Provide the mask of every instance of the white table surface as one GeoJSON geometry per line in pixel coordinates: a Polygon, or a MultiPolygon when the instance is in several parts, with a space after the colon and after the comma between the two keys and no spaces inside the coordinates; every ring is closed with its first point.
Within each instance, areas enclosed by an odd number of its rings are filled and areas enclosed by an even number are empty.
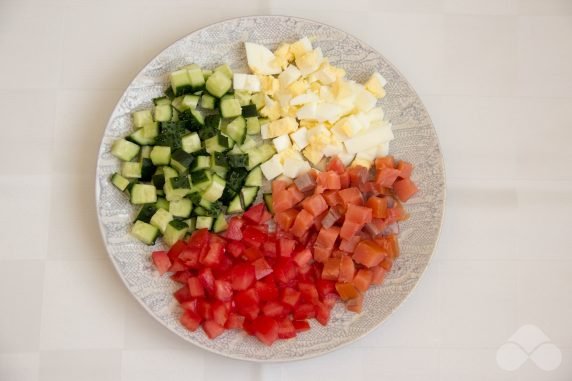
{"type": "Polygon", "coordinates": [[[0,381],[213,380],[424,380],[572,380],[572,0],[257,0],[253,1],[171,0],[84,0],[0,0],[0,197],[2,209],[0,227],[0,381]],[[414,293],[388,321],[364,339],[331,354],[301,362],[263,365],[226,359],[187,344],[154,321],[129,294],[114,271],[100,239],[94,208],[94,176],[96,153],[106,121],[123,88],[148,60],[176,39],[200,27],[227,18],[254,14],[289,14],[311,18],[345,29],[378,49],[401,70],[419,92],[432,117],[441,141],[447,169],[447,200],[445,221],[436,254],[414,293]],[[542,371],[530,360],[517,371],[503,371],[496,362],[496,350],[524,323],[539,327],[561,351],[562,363],[554,371],[542,371]]]}

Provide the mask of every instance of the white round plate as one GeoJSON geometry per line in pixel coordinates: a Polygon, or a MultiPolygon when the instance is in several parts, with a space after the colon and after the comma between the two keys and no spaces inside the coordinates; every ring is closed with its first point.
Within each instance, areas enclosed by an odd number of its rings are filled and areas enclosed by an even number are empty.
{"type": "Polygon", "coordinates": [[[120,276],[129,290],[150,314],[171,331],[188,341],[210,351],[233,358],[255,361],[285,361],[307,358],[326,353],[366,335],[383,322],[408,296],[419,280],[433,253],[440,230],[444,203],[444,170],[437,137],[429,115],[418,96],[405,79],[383,56],[356,38],[338,29],[316,22],[293,17],[277,16],[252,16],[223,21],[196,31],[177,41],[159,54],[139,72],[121,97],[108,122],[99,152],[96,179],[96,205],[102,233],[108,253],[120,276]],[[129,231],[136,212],[124,195],[112,186],[108,177],[119,169],[119,162],[110,153],[110,147],[114,140],[126,135],[131,128],[130,113],[135,110],[150,107],[152,98],[160,96],[167,85],[167,74],[183,65],[195,63],[208,68],[225,62],[237,71],[248,72],[243,44],[247,41],[263,44],[274,50],[281,42],[292,42],[304,36],[315,37],[315,42],[334,65],[343,67],[350,78],[360,82],[365,81],[373,71],[378,70],[388,80],[386,97],[380,102],[393,126],[396,139],[391,144],[390,153],[397,158],[412,162],[415,166],[413,178],[421,191],[405,205],[411,219],[401,224],[400,242],[402,253],[383,285],[374,287],[367,291],[363,312],[359,314],[346,312],[341,304],[333,309],[330,322],[326,328],[312,320],[312,330],[300,334],[294,339],[277,341],[270,347],[265,346],[256,339],[236,331],[229,331],[214,340],[209,340],[201,329],[191,333],[178,322],[180,312],[171,294],[178,286],[166,276],[159,277],[150,262],[150,253],[162,246],[148,247],[129,236],[129,231]]]}

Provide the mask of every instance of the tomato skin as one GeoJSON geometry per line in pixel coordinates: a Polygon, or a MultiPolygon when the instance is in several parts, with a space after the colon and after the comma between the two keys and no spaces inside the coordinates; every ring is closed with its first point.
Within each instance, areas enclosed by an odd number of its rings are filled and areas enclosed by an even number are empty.
{"type": "Polygon", "coordinates": [[[255,288],[258,294],[261,301],[270,301],[278,299],[279,295],[279,291],[274,282],[266,281],[256,281],[255,288]]]}
{"type": "Polygon", "coordinates": [[[298,288],[301,293],[301,297],[303,301],[313,304],[315,304],[320,301],[319,300],[319,294],[317,289],[313,282],[299,282],[298,287],[298,288]]]}
{"type": "Polygon", "coordinates": [[[252,264],[246,263],[241,263],[235,265],[231,270],[231,282],[233,290],[240,291],[248,289],[254,283],[255,279],[255,268],[252,264]]]}
{"type": "Polygon", "coordinates": [[[194,231],[189,239],[188,244],[189,247],[192,248],[202,249],[204,247],[208,245],[210,236],[208,229],[200,229],[194,231]]]}
{"type": "Polygon", "coordinates": [[[249,208],[243,213],[243,217],[251,222],[255,224],[260,224],[262,219],[262,215],[265,209],[265,207],[263,203],[259,203],[254,205],[249,208]]]}
{"type": "Polygon", "coordinates": [[[274,275],[275,279],[279,284],[283,285],[287,285],[291,283],[295,279],[297,272],[296,266],[292,260],[289,258],[280,257],[279,259],[274,267],[274,275]]]}
{"type": "Polygon", "coordinates": [[[208,320],[203,323],[203,329],[207,336],[211,339],[213,339],[221,335],[225,330],[225,328],[213,320],[208,320]]]}
{"type": "Polygon", "coordinates": [[[209,268],[204,268],[199,272],[198,277],[201,283],[208,294],[212,294],[214,291],[214,276],[211,269],[209,268]]]}
{"type": "Polygon", "coordinates": [[[192,275],[192,273],[188,270],[184,271],[181,271],[174,273],[171,277],[172,280],[178,283],[185,284],[189,281],[188,280],[192,275]]]}
{"type": "Polygon", "coordinates": [[[246,260],[251,262],[263,257],[264,255],[260,249],[258,247],[254,246],[249,246],[251,247],[246,247],[244,251],[243,252],[242,257],[246,260]]]}
{"type": "MultiPolygon", "coordinates": [[[[231,241],[227,243],[226,248],[226,252],[230,254],[232,257],[236,258],[241,257],[245,249],[245,245],[242,242],[238,241],[231,241]]],[[[242,234],[241,232],[241,236],[242,238],[242,234]]]]}
{"type": "Polygon", "coordinates": [[[254,227],[249,225],[243,231],[243,241],[255,247],[260,247],[266,240],[267,236],[265,233],[254,227]]]}
{"type": "Polygon", "coordinates": [[[228,319],[229,314],[229,310],[228,309],[224,303],[220,301],[216,301],[212,304],[212,308],[213,320],[219,325],[224,327],[228,319]]]}
{"type": "Polygon", "coordinates": [[[309,303],[303,303],[294,308],[293,313],[293,315],[294,319],[299,320],[310,319],[315,317],[315,309],[313,305],[309,303]]]}
{"type": "Polygon", "coordinates": [[[393,186],[396,194],[400,201],[405,202],[409,200],[412,196],[418,192],[418,187],[408,178],[397,180],[393,186]]]}
{"type": "Polygon", "coordinates": [[[202,319],[199,315],[194,312],[189,310],[185,310],[181,316],[180,319],[181,324],[186,328],[191,331],[196,331],[196,329],[200,326],[202,319]]]}
{"type": "Polygon", "coordinates": [[[326,304],[319,302],[315,305],[315,317],[318,322],[324,326],[326,326],[328,323],[330,316],[330,312],[331,310],[326,304]]]}
{"type": "Polygon", "coordinates": [[[160,274],[161,275],[168,271],[171,266],[171,261],[166,251],[156,251],[152,253],[152,260],[155,266],[160,274]]]}
{"type": "Polygon", "coordinates": [[[268,346],[272,345],[274,341],[278,340],[278,334],[279,328],[278,323],[275,319],[265,316],[259,316],[253,323],[254,328],[256,337],[266,345],[268,346]]]}
{"type": "MultiPolygon", "coordinates": [[[[182,250],[178,256],[178,260],[179,260],[185,264],[185,266],[192,268],[198,268],[200,255],[203,249],[190,248],[186,248],[182,250]]],[[[206,247],[204,248],[206,253],[206,247]]]]}
{"type": "Polygon", "coordinates": [[[353,259],[355,262],[365,266],[369,268],[373,267],[379,264],[383,261],[387,254],[382,247],[378,245],[375,241],[371,240],[363,240],[357,245],[353,255],[353,259]]]}
{"type": "Polygon", "coordinates": [[[172,245],[168,252],[168,256],[170,260],[172,263],[177,259],[178,259],[179,255],[183,250],[187,249],[187,245],[184,241],[180,240],[181,241],[177,241],[173,246],[172,245]]]}
{"type": "Polygon", "coordinates": [[[196,310],[197,314],[203,318],[205,320],[213,319],[212,318],[213,314],[212,313],[212,304],[206,301],[205,299],[200,298],[196,300],[196,310]]]}
{"type": "Polygon", "coordinates": [[[176,291],[174,292],[174,296],[180,304],[184,303],[185,302],[191,301],[193,298],[190,293],[189,289],[187,285],[184,285],[176,291]]]}
{"type": "Polygon", "coordinates": [[[200,263],[204,265],[209,267],[213,267],[219,265],[222,261],[222,257],[224,253],[224,244],[218,242],[214,242],[209,245],[209,249],[205,255],[199,259],[200,263]]]}

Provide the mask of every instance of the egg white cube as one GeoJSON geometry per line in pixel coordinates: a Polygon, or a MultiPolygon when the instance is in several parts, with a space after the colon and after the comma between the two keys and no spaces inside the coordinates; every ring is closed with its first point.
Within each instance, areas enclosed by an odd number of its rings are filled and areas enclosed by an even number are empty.
{"type": "Polygon", "coordinates": [[[328,121],[333,123],[339,119],[342,114],[343,109],[338,104],[332,103],[319,103],[316,107],[316,111],[314,117],[314,119],[320,122],[328,121]]]}
{"type": "Polygon", "coordinates": [[[255,75],[252,75],[240,73],[233,73],[233,86],[234,90],[245,90],[255,92],[260,91],[261,86],[259,78],[255,75]]]}
{"type": "Polygon", "coordinates": [[[361,151],[356,154],[356,159],[361,159],[365,160],[372,161],[376,158],[379,146],[375,146],[371,148],[364,151],[361,151]]]}
{"type": "Polygon", "coordinates": [[[385,94],[384,88],[388,81],[378,72],[374,72],[365,84],[364,84],[366,89],[377,98],[382,98],[385,94]]]}
{"type": "Polygon", "coordinates": [[[324,102],[330,102],[328,103],[334,102],[335,98],[331,88],[330,86],[321,86],[319,91],[319,95],[320,99],[324,102]]]}
{"type": "Polygon", "coordinates": [[[296,148],[300,150],[304,149],[308,144],[307,133],[308,131],[306,127],[301,127],[303,128],[300,128],[296,131],[290,134],[291,139],[294,144],[294,148],[296,148]]]}
{"type": "Polygon", "coordinates": [[[354,105],[356,109],[360,111],[367,112],[374,108],[377,102],[377,98],[368,91],[362,88],[356,95],[354,101],[354,105]]]}
{"type": "Polygon", "coordinates": [[[320,47],[313,50],[313,51],[305,53],[304,55],[297,57],[295,61],[296,65],[300,71],[303,76],[306,76],[318,70],[323,60],[323,54],[320,47]]]}
{"type": "Polygon", "coordinates": [[[300,160],[293,158],[287,158],[284,162],[283,167],[283,171],[284,175],[291,178],[295,178],[301,174],[306,172],[310,170],[311,168],[308,162],[304,160],[300,160]]]}
{"type": "Polygon", "coordinates": [[[346,152],[343,152],[337,155],[337,156],[342,162],[345,166],[347,166],[351,164],[354,159],[356,155],[355,154],[351,154],[346,152]]]}
{"type": "Polygon", "coordinates": [[[265,176],[267,180],[271,180],[284,173],[284,169],[281,163],[277,154],[276,154],[267,161],[261,164],[260,167],[264,176],[265,176]]]}
{"type": "Polygon", "coordinates": [[[381,157],[386,156],[389,154],[389,150],[390,142],[386,142],[379,145],[377,147],[376,157],[381,157]]]}
{"type": "Polygon", "coordinates": [[[306,119],[311,120],[315,119],[316,115],[317,107],[317,103],[308,103],[302,107],[297,111],[296,115],[298,119],[302,120],[306,119]]]}
{"type": "Polygon", "coordinates": [[[264,123],[266,124],[261,125],[261,135],[262,139],[268,139],[270,138],[269,127],[269,123],[264,123]]]}
{"type": "Polygon", "coordinates": [[[278,77],[279,83],[280,83],[280,87],[285,88],[286,88],[291,84],[300,78],[301,74],[297,67],[293,65],[289,65],[284,71],[282,71],[278,77]]]}
{"type": "Polygon", "coordinates": [[[290,100],[290,105],[301,105],[309,103],[314,103],[319,101],[321,99],[315,93],[309,92],[308,93],[302,94],[295,97],[290,100]]]}
{"type": "Polygon", "coordinates": [[[326,157],[330,157],[338,155],[346,150],[341,142],[336,141],[326,145],[323,149],[324,154],[326,157]]]}
{"type": "Polygon", "coordinates": [[[391,124],[380,123],[380,124],[371,127],[370,129],[363,131],[359,134],[345,141],[344,144],[347,152],[350,153],[356,154],[360,152],[365,151],[371,148],[390,141],[393,140],[394,136],[391,130],[391,124]]]}
{"type": "Polygon", "coordinates": [[[300,56],[308,52],[312,51],[313,48],[310,39],[307,37],[303,37],[303,38],[291,44],[289,51],[296,57],[300,56]]]}
{"type": "Polygon", "coordinates": [[[366,113],[368,114],[366,114],[370,122],[382,121],[384,117],[384,112],[382,108],[380,107],[375,107],[366,113]]]}
{"type": "Polygon", "coordinates": [[[330,65],[326,65],[324,66],[314,73],[314,75],[317,80],[324,85],[328,85],[331,84],[336,81],[337,77],[336,72],[330,65]]]}
{"type": "Polygon", "coordinates": [[[263,46],[255,43],[246,42],[245,47],[247,58],[247,63],[248,65],[254,73],[268,75],[279,74],[281,70],[280,66],[275,64],[275,56],[270,50],[263,46]]]}
{"type": "Polygon", "coordinates": [[[293,145],[292,144],[288,135],[284,135],[277,137],[272,140],[274,146],[277,152],[281,152],[291,147],[293,145]]]}

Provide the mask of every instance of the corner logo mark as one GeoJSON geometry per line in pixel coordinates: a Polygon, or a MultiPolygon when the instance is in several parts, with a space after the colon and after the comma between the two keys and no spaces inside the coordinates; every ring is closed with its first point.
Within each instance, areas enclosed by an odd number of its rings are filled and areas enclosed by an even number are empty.
{"type": "Polygon", "coordinates": [[[551,342],[541,329],[533,325],[524,325],[517,330],[508,340],[508,341],[497,349],[496,358],[498,366],[504,370],[509,371],[514,371],[519,369],[529,359],[539,368],[545,371],[551,371],[556,369],[560,366],[562,359],[562,354],[559,348],[551,342]]]}

